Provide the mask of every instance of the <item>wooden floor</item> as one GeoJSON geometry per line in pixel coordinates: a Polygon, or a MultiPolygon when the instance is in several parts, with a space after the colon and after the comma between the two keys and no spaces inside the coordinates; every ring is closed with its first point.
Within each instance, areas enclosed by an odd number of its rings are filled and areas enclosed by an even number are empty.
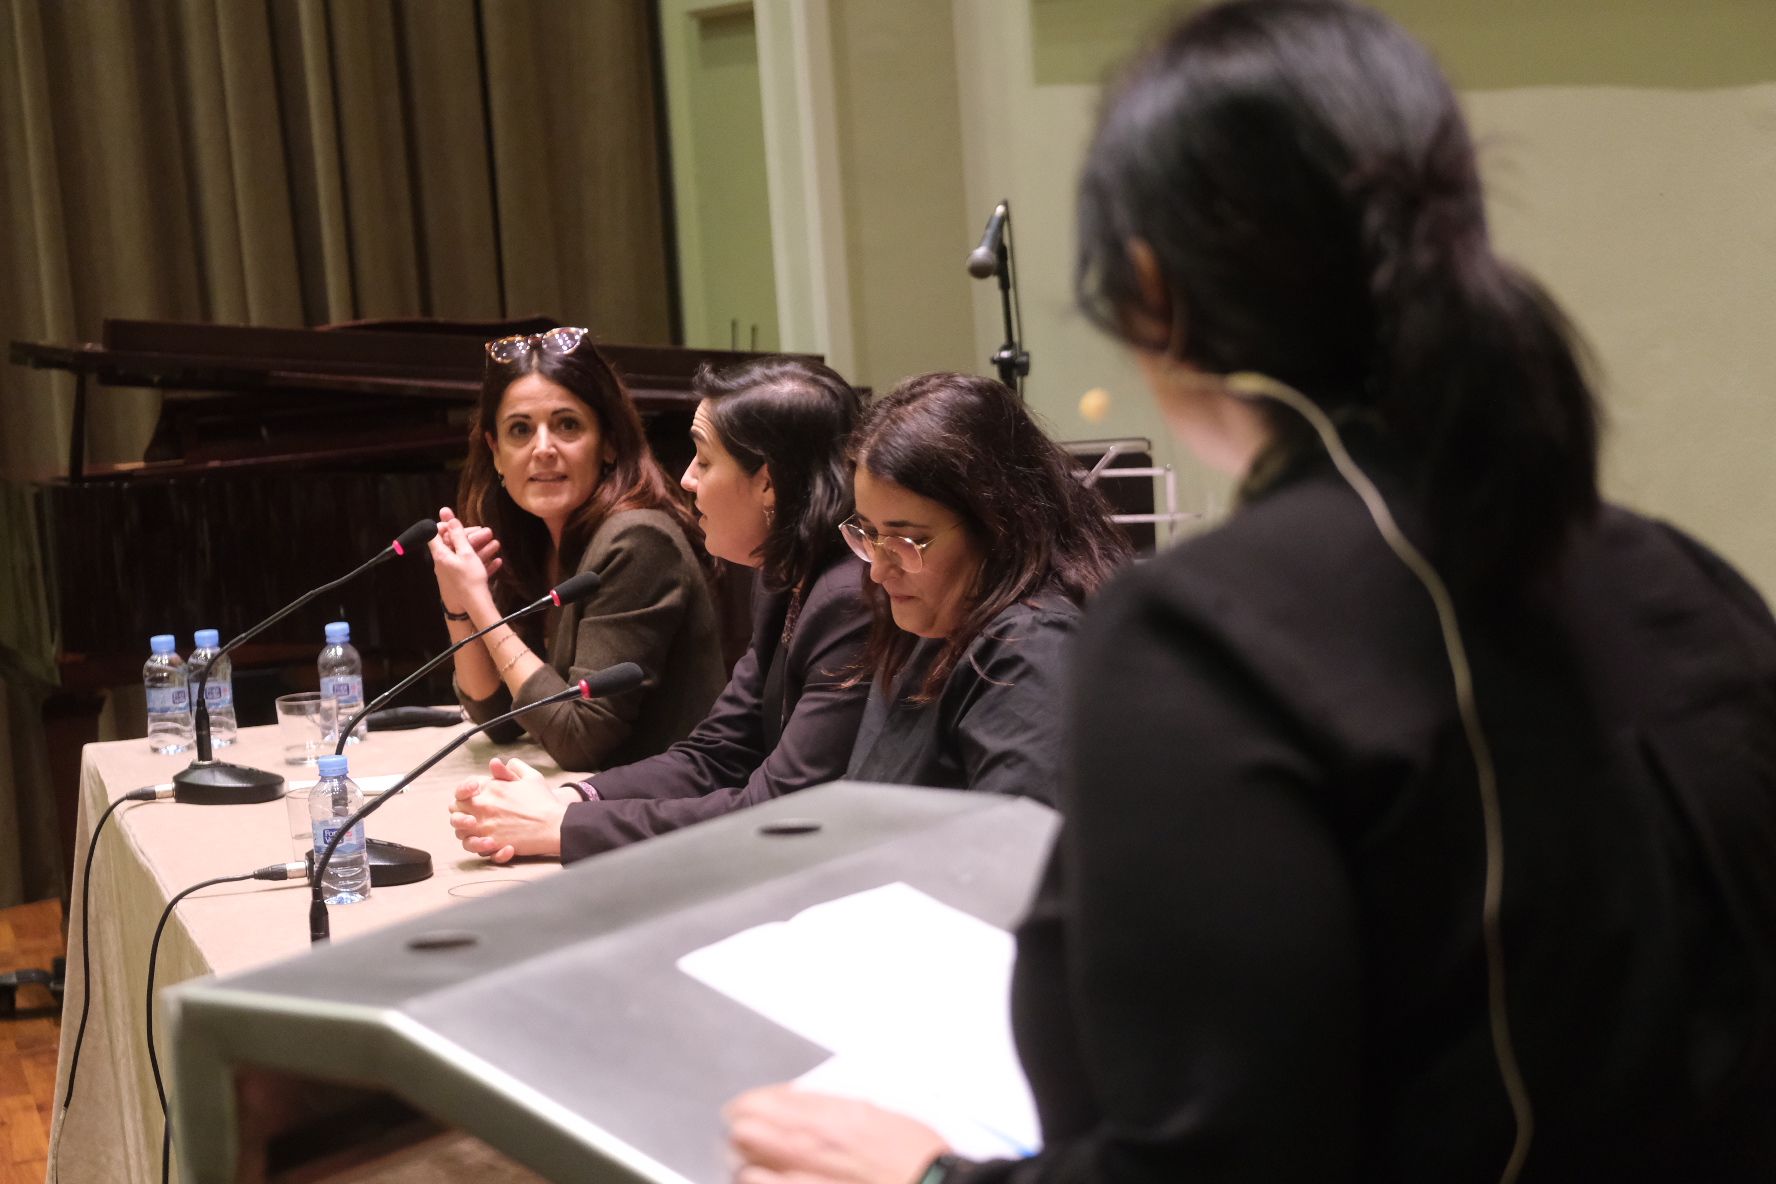
{"type": "MultiPolygon", "coordinates": [[[[60,1024],[60,1006],[43,986],[20,987],[17,997],[18,1012],[13,1018],[0,1017],[0,1184],[43,1184],[47,1167],[47,1143],[52,1111],[60,1024]]],[[[54,900],[0,910],[0,973],[27,968],[49,969],[53,959],[63,954],[60,905],[54,900]]]]}

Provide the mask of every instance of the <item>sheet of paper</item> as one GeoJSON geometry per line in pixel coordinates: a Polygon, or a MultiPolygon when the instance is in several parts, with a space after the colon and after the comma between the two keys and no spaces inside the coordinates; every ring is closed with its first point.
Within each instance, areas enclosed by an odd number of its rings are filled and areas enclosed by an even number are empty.
{"type": "Polygon", "coordinates": [[[1026,1155],[1040,1146],[1034,1107],[1010,1037],[1008,998],[1014,943],[1010,934],[899,882],[809,907],[789,920],[748,929],[680,958],[680,970],[836,1055],[801,1080],[805,1087],[864,1098],[920,1118],[941,1131],[964,1153],[981,1157],[1026,1155]]]}

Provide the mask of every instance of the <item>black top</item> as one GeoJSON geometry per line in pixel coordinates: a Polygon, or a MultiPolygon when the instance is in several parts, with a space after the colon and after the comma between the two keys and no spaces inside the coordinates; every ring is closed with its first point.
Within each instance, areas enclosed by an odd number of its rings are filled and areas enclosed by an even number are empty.
{"type": "Polygon", "coordinates": [[[816,575],[784,644],[790,596],[755,583],[753,639],[712,709],[690,735],[657,756],[597,773],[592,780],[601,800],[569,806],[562,827],[562,859],[571,861],[841,777],[863,712],[866,690],[861,684],[846,685],[863,650],[871,618],[860,591],[866,568],[847,553],[816,575]]]}
{"type": "MultiPolygon", "coordinates": [[[[1019,933],[1013,1023],[1043,1124],[1046,1150],[1033,1160],[966,1167],[963,1181],[1426,1181],[1491,1184],[1507,1162],[1513,1129],[1489,1034],[1480,928],[1484,847],[1475,773],[1454,706],[1450,669],[1430,602],[1335,475],[1318,465],[1239,512],[1225,528],[1187,543],[1117,581],[1082,630],[1072,708],[1077,743],[1060,795],[1066,825],[1037,901],[1019,933]]],[[[1524,1181],[1776,1181],[1776,1006],[1776,624],[1753,591],[1723,562],[1677,531],[1611,508],[1569,546],[1556,589],[1537,612],[1516,616],[1460,603],[1483,725],[1497,764],[1506,857],[1503,918],[1510,1025],[1536,1114],[1524,1181]]]]}
{"type": "Polygon", "coordinates": [[[847,776],[860,781],[979,790],[1028,796],[1052,805],[1061,752],[1060,714],[1065,683],[1065,657],[1080,613],[1077,607],[1060,595],[1046,595],[1031,603],[1015,603],[997,616],[967,648],[937,696],[924,704],[906,700],[921,684],[944,643],[922,638],[896,677],[892,694],[873,686],[847,776]]]}

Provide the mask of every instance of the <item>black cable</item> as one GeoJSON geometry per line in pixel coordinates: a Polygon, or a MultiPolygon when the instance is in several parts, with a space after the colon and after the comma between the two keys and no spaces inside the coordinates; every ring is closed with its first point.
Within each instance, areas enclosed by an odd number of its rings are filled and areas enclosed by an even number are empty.
{"type": "Polygon", "coordinates": [[[131,791],[111,803],[98,820],[90,837],[82,876],[81,905],[81,974],[82,1012],[70,1061],[67,1085],[61,1108],[65,1112],[70,1104],[73,1095],[79,1061],[90,1012],[91,994],[91,960],[89,956],[89,920],[91,895],[90,884],[93,861],[99,837],[106,823],[118,807],[129,801],[150,801],[172,796],[172,789],[169,785],[163,790],[158,787],[147,787],[131,791]]]}
{"type": "Polygon", "coordinates": [[[378,808],[472,737],[537,708],[578,698],[592,698],[639,686],[644,676],[640,666],[625,662],[598,672],[559,692],[517,707],[495,718],[476,724],[460,733],[378,796],[368,798],[363,805],[334,830],[333,836],[317,854],[308,873],[311,890],[310,915],[310,940],[315,943],[330,940],[330,928],[324,891],[324,878],[335,852],[348,834],[378,808]]]}
{"type": "Polygon", "coordinates": [[[170,1117],[154,1041],[154,994],[159,945],[166,925],[179,902],[189,895],[208,887],[251,879],[284,880],[303,877],[306,870],[305,862],[294,862],[270,865],[245,873],[208,879],[183,889],[170,899],[159,918],[151,943],[147,970],[145,1035],[153,1078],[163,1117],[162,1180],[164,1184],[169,1178],[170,1148],[170,1117]]]}

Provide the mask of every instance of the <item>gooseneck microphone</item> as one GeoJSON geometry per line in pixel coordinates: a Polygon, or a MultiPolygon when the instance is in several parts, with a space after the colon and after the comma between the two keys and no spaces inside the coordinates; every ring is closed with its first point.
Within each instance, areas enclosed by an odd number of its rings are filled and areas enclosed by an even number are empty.
{"type": "Polygon", "coordinates": [[[343,754],[348,738],[367,715],[383,706],[468,644],[479,639],[492,630],[553,606],[559,607],[585,599],[599,588],[602,579],[596,572],[582,572],[570,577],[543,596],[455,643],[384,693],[366,704],[345,724],[339,728],[339,739],[335,755],[343,754]]]}
{"type": "Polygon", "coordinates": [[[311,875],[310,938],[315,943],[330,940],[330,928],[323,886],[325,875],[336,849],[347,834],[383,804],[473,736],[540,707],[581,698],[596,698],[635,689],[645,680],[645,674],[636,663],[624,662],[595,673],[562,691],[517,708],[502,715],[462,731],[380,795],[372,799],[338,826],[322,851],[314,860],[311,875]]]}
{"type": "Polygon", "coordinates": [[[372,568],[396,556],[403,556],[436,534],[436,522],[429,518],[416,521],[378,554],[340,578],[312,590],[227,642],[197,673],[193,710],[194,734],[197,752],[193,763],[173,777],[175,800],[192,804],[244,804],[276,800],[284,789],[284,778],[278,773],[214,760],[210,723],[205,696],[208,675],[214,664],[232,650],[322,594],[342,586],[372,568]]]}

